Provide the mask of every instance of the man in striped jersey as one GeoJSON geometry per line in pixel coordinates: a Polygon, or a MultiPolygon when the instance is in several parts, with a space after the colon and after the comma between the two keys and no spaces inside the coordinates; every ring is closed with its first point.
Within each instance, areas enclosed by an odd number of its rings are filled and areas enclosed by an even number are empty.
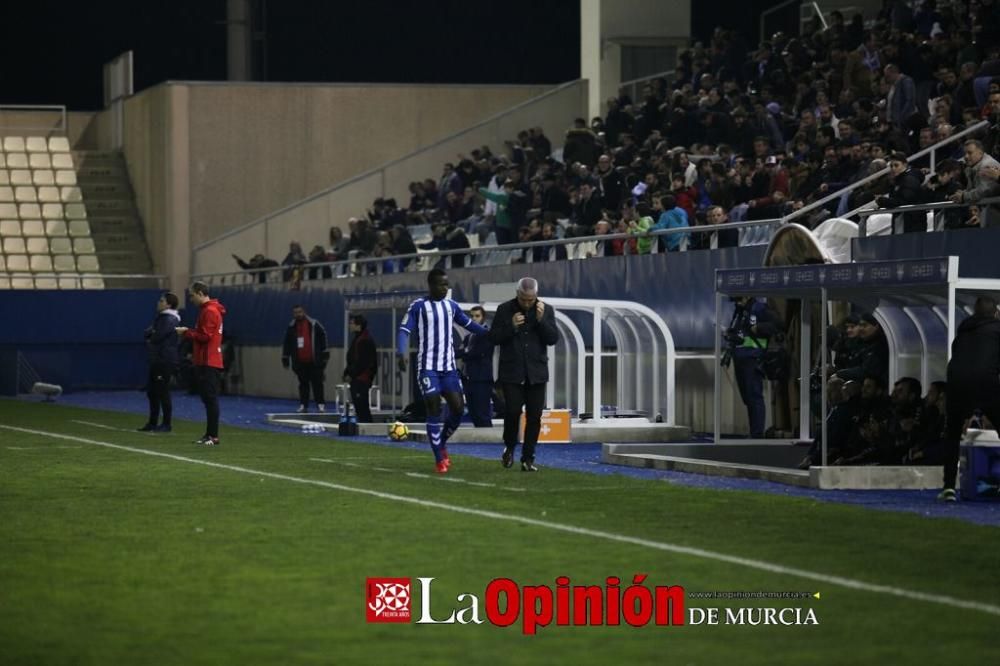
{"type": "Polygon", "coordinates": [[[475,335],[485,334],[488,330],[471,320],[456,302],[446,297],[449,287],[447,273],[440,269],[434,269],[428,275],[428,296],[414,301],[403,318],[397,336],[397,358],[400,371],[406,373],[409,338],[414,331],[418,336],[418,384],[426,404],[428,437],[435,459],[438,473],[447,473],[450,464],[445,444],[459,426],[464,408],[462,383],[455,362],[453,335],[453,325],[458,324],[475,335]],[[441,402],[443,396],[447,408],[442,415],[441,402]]]}

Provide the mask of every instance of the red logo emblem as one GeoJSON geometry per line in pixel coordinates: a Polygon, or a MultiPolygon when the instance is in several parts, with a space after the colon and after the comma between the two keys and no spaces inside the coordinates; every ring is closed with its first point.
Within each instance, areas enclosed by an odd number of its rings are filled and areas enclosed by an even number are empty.
{"type": "Polygon", "coordinates": [[[410,578],[367,578],[366,587],[366,618],[368,622],[410,622],[411,614],[410,578]]]}

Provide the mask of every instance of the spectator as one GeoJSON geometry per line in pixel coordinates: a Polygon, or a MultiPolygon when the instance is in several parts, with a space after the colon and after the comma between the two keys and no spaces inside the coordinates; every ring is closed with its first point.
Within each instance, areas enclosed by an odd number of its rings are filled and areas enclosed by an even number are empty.
{"type": "MultiPolygon", "coordinates": [[[[532,249],[533,258],[532,259],[534,263],[550,261],[561,261],[567,259],[567,254],[566,245],[562,244],[552,244],[543,246],[537,246],[532,249]]],[[[555,229],[555,224],[551,222],[547,222],[542,225],[541,240],[548,241],[552,241],[557,240],[555,229]]]]}
{"type": "MultiPolygon", "coordinates": [[[[331,260],[322,245],[316,245],[311,249],[308,259],[308,263],[313,264],[318,264],[325,263],[331,260]]],[[[323,280],[332,278],[332,268],[328,265],[322,266],[313,266],[308,269],[308,280],[315,280],[321,276],[323,280]]]]}
{"type": "Polygon", "coordinates": [[[566,219],[570,217],[572,210],[568,196],[561,188],[556,185],[557,179],[556,175],[549,171],[542,177],[541,208],[541,212],[546,218],[551,220],[560,219],[566,219]]]}
{"type": "Polygon", "coordinates": [[[597,187],[600,200],[606,208],[617,211],[621,203],[624,191],[624,181],[621,175],[613,166],[610,155],[604,154],[599,157],[596,170],[594,174],[597,179],[597,187]]]}
{"type": "MultiPolygon", "coordinates": [[[[960,189],[959,179],[962,172],[961,166],[957,161],[950,159],[942,160],[937,166],[935,174],[930,177],[924,187],[924,198],[930,202],[949,202],[960,189]]],[[[968,228],[965,222],[967,217],[961,209],[950,208],[942,210],[936,214],[944,229],[950,230],[968,228]]]]}
{"type": "MultiPolygon", "coordinates": [[[[664,195],[657,200],[657,209],[661,211],[658,220],[652,228],[655,231],[666,229],[676,229],[689,227],[687,213],[676,206],[676,201],[673,195],[664,195]]],[[[661,251],[675,251],[686,249],[690,234],[682,233],[674,233],[666,235],[659,236],[659,243],[661,251]]]]}
{"type": "MultiPolygon", "coordinates": [[[[894,153],[889,160],[890,176],[892,180],[892,187],[887,195],[879,199],[880,207],[895,208],[923,203],[924,197],[921,188],[921,180],[910,166],[905,156],[901,153],[894,153]]],[[[903,228],[903,233],[925,232],[927,228],[926,217],[926,211],[902,212],[903,228]]]]}
{"type": "MultiPolygon", "coordinates": [[[[722,229],[712,232],[710,235],[709,245],[710,249],[733,247],[737,247],[739,243],[739,229],[722,229]]],[[[729,221],[725,210],[720,206],[713,206],[708,209],[706,217],[709,225],[719,225],[727,223],[729,221]]]]}
{"type": "Polygon", "coordinates": [[[594,226],[601,217],[604,206],[599,194],[595,190],[591,182],[585,181],[579,187],[579,199],[573,209],[571,219],[573,223],[567,235],[572,236],[587,236],[592,235],[594,226]]]}
{"type": "Polygon", "coordinates": [[[853,359],[853,366],[837,371],[836,376],[848,381],[862,381],[868,377],[874,377],[883,391],[888,381],[888,344],[880,325],[873,315],[869,313],[865,313],[860,316],[858,325],[860,342],[856,355],[853,359]]]}
{"type": "Polygon", "coordinates": [[[338,227],[331,227],[329,233],[329,240],[330,244],[328,252],[331,261],[344,261],[348,259],[348,253],[350,249],[350,240],[344,236],[342,229],[338,227]]]}
{"type": "MultiPolygon", "coordinates": [[[[955,193],[951,199],[957,203],[976,203],[984,199],[1000,196],[1000,185],[997,180],[1000,175],[1000,164],[992,156],[985,154],[982,141],[973,139],[965,142],[965,176],[967,185],[966,189],[955,193]]],[[[992,226],[1000,224],[1000,206],[992,204],[984,209],[981,207],[979,212],[982,222],[982,226],[992,226]]]]}
{"type": "MultiPolygon", "coordinates": [[[[417,249],[410,233],[403,224],[396,224],[390,232],[391,238],[391,246],[392,254],[397,256],[402,255],[410,255],[417,254],[417,249]]],[[[400,260],[401,269],[405,270],[412,261],[412,258],[406,258],[400,260]]]]}
{"type": "Polygon", "coordinates": [[[499,193],[493,192],[486,188],[479,188],[479,194],[496,205],[495,222],[495,232],[498,245],[514,243],[514,226],[508,209],[510,201],[514,191],[514,181],[508,178],[503,183],[503,191],[499,193]]]}
{"type": "Polygon", "coordinates": [[[243,260],[237,254],[232,254],[232,256],[240,267],[256,277],[257,282],[263,284],[267,282],[269,271],[266,269],[278,267],[279,265],[277,261],[268,258],[261,254],[254,255],[248,262],[243,260]]]}
{"type": "Polygon", "coordinates": [[[912,449],[924,449],[923,432],[920,425],[924,418],[924,404],[922,396],[922,388],[919,380],[912,377],[903,377],[896,381],[890,396],[892,407],[892,417],[890,423],[890,432],[893,439],[891,450],[886,452],[882,464],[899,465],[912,449]]]}
{"type": "Polygon", "coordinates": [[[630,239],[628,245],[632,254],[649,254],[652,247],[653,239],[646,234],[653,227],[653,221],[650,215],[650,207],[643,201],[633,207],[626,205],[623,209],[623,217],[628,221],[628,233],[638,237],[630,239]]]}
{"type": "Polygon", "coordinates": [[[916,89],[913,79],[901,72],[899,66],[895,64],[887,64],[884,69],[884,79],[889,88],[886,103],[887,119],[890,124],[901,129],[913,115],[917,113],[916,102],[916,89]]]}
{"type": "Polygon", "coordinates": [[[845,446],[841,451],[841,457],[834,461],[834,465],[866,465],[877,464],[889,458],[893,449],[893,442],[890,428],[892,415],[891,404],[885,395],[885,385],[879,377],[870,376],[865,378],[862,386],[859,412],[845,446]]]}

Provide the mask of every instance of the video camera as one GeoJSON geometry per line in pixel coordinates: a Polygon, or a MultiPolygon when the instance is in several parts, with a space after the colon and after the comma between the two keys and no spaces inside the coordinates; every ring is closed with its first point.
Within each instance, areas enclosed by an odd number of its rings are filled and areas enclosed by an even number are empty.
{"type": "Polygon", "coordinates": [[[736,297],[729,299],[736,304],[731,322],[722,335],[726,348],[723,353],[720,363],[721,367],[728,368],[731,363],[734,350],[742,344],[745,336],[744,332],[750,330],[750,310],[746,303],[736,297]]]}

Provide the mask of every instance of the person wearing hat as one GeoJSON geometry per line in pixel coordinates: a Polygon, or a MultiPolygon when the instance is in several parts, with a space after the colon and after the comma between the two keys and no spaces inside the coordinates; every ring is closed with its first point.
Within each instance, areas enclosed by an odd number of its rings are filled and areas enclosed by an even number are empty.
{"type": "Polygon", "coordinates": [[[876,377],[884,388],[888,383],[888,366],[889,358],[888,345],[884,333],[878,320],[870,313],[865,313],[859,316],[859,322],[856,328],[860,339],[857,353],[853,358],[850,366],[836,372],[836,376],[847,381],[857,381],[862,382],[867,377],[876,377]]]}

